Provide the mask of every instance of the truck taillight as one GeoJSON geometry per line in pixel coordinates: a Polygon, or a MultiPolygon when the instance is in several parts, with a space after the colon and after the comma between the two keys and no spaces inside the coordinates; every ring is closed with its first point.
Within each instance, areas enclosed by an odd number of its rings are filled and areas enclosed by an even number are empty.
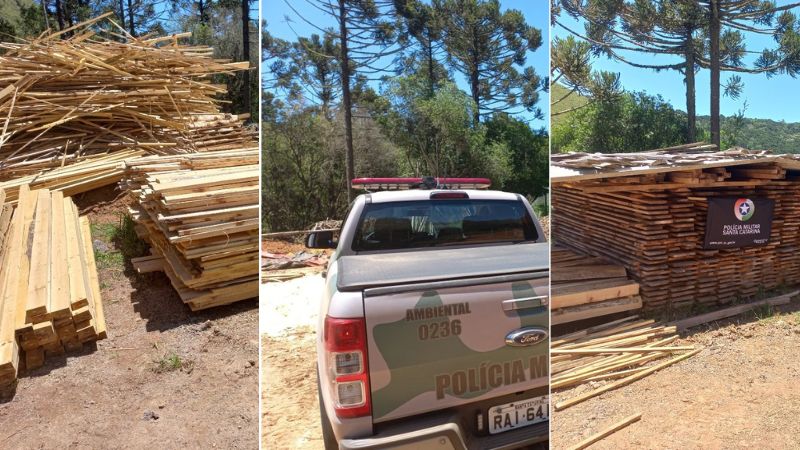
{"type": "Polygon", "coordinates": [[[335,412],[338,418],[350,418],[367,416],[371,414],[371,408],[369,384],[369,374],[367,362],[366,327],[365,318],[345,319],[326,317],[324,331],[324,340],[328,363],[328,367],[331,383],[329,387],[333,399],[335,412]]]}

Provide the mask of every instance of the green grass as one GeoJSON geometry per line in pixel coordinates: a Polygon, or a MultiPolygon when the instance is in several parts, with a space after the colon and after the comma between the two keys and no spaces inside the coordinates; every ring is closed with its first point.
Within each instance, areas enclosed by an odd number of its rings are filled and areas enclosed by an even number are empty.
{"type": "Polygon", "coordinates": [[[130,215],[120,215],[118,223],[105,223],[91,224],[91,232],[93,240],[100,240],[108,246],[109,251],[102,251],[95,249],[95,259],[99,269],[107,269],[124,270],[125,261],[137,257],[147,254],[148,245],[138,238],[135,232],[135,222],[130,215]]]}
{"type": "MultiPolygon", "coordinates": [[[[590,101],[576,92],[571,94],[563,100],[556,104],[551,106],[552,111],[555,113],[563,111],[567,111],[587,104],[590,101]]],[[[558,100],[565,96],[569,91],[569,89],[559,84],[553,84],[551,87],[551,97],[552,101],[558,100]]],[[[553,115],[551,119],[551,126],[554,127],[561,121],[565,120],[569,117],[571,113],[564,113],[566,114],[553,115]]]]}
{"type": "Polygon", "coordinates": [[[760,305],[754,308],[752,311],[756,318],[760,321],[764,321],[769,319],[775,316],[776,311],[772,306],[768,304],[763,304],[765,305],[760,305]]]}
{"type": "Polygon", "coordinates": [[[112,239],[116,242],[123,254],[130,258],[140,257],[147,254],[148,248],[147,244],[138,237],[135,231],[135,227],[136,223],[129,214],[121,215],[119,226],[115,228],[115,232],[112,239]]]}
{"type": "Polygon", "coordinates": [[[95,259],[98,269],[109,269],[122,270],[124,267],[124,258],[122,254],[118,251],[114,251],[104,252],[95,250],[95,259]]]}
{"type": "Polygon", "coordinates": [[[172,372],[178,370],[191,369],[193,366],[193,362],[189,360],[185,360],[175,353],[171,352],[166,354],[160,359],[155,362],[155,366],[153,370],[158,373],[172,372]]]}

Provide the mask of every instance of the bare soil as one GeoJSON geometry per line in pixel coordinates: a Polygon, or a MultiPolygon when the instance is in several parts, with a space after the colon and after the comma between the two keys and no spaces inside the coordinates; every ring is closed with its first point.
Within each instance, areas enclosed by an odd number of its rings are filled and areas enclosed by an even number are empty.
{"type": "MultiPolygon", "coordinates": [[[[554,449],[567,448],[633,414],[642,413],[641,421],[634,423],[593,445],[593,449],[644,448],[673,449],[743,449],[747,448],[800,449],[800,388],[800,356],[800,305],[793,303],[772,314],[762,312],[748,314],[726,322],[692,329],[676,345],[696,345],[705,349],[699,354],[624,387],[609,392],[554,414],[551,420],[551,444],[554,449]]],[[[602,384],[580,386],[556,393],[552,397],[554,402],[565,400],[602,384]]]]}
{"type": "Polygon", "coordinates": [[[47,359],[45,367],[21,373],[15,390],[5,392],[0,404],[0,447],[12,449],[119,448],[222,448],[258,449],[258,309],[256,299],[193,314],[181,301],[163,274],[136,275],[128,260],[119,254],[119,245],[103,231],[120,222],[120,215],[126,211],[127,200],[111,187],[75,198],[79,208],[88,212],[92,224],[96,256],[99,248],[105,249],[105,257],[97,260],[109,338],[80,353],[47,359]]]}
{"type": "Polygon", "coordinates": [[[268,449],[323,449],[321,433],[319,407],[317,392],[315,330],[319,304],[324,283],[320,273],[282,282],[267,283],[261,286],[260,298],[262,342],[262,447],[268,449]]]}
{"type": "Polygon", "coordinates": [[[306,326],[293,329],[280,337],[273,337],[266,334],[262,335],[262,417],[262,447],[268,449],[290,449],[307,450],[323,448],[321,433],[319,407],[317,392],[315,334],[314,328],[306,326]]]}

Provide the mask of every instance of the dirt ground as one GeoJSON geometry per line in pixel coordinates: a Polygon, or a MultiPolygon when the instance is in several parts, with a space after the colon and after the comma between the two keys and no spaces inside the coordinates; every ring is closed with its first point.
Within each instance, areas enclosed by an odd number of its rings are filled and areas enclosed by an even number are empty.
{"type": "Polygon", "coordinates": [[[256,299],[193,314],[180,300],[163,273],[137,275],[119,252],[119,243],[109,236],[126,208],[127,200],[115,197],[120,193],[108,188],[75,198],[81,210],[107,201],[89,212],[92,228],[109,338],[82,352],[55,359],[48,358],[44,367],[21,374],[14,392],[6,392],[0,402],[0,447],[7,449],[158,448],[221,448],[258,449],[258,310],[256,299]]]}
{"type": "Polygon", "coordinates": [[[283,282],[262,284],[260,298],[262,313],[261,335],[262,349],[262,446],[267,449],[319,449],[323,447],[321,435],[319,407],[317,394],[315,332],[318,307],[325,281],[319,273],[283,282]]]}
{"type": "MultiPolygon", "coordinates": [[[[797,386],[800,382],[800,304],[794,303],[771,315],[762,313],[760,318],[751,313],[720,324],[695,328],[675,345],[695,345],[705,348],[701,353],[631,384],[555,413],[551,420],[551,449],[566,448],[632,414],[642,413],[642,419],[594,445],[592,449],[643,448],[662,449],[800,449],[800,390],[797,386]]],[[[598,386],[583,385],[553,394],[553,402],[561,401],[598,386]]]]}

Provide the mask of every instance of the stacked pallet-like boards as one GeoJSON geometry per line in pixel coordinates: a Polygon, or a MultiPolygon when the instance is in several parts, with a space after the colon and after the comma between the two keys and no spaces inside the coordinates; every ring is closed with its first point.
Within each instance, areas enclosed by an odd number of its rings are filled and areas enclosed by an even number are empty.
{"type": "Polygon", "coordinates": [[[589,255],[600,256],[625,267],[633,279],[639,284],[645,310],[686,307],[698,303],[714,306],[731,302],[738,297],[746,298],[781,285],[795,283],[800,275],[800,171],[796,161],[769,156],[766,161],[733,161],[724,166],[701,168],[688,167],[664,172],[624,175],[592,169],[592,175],[585,178],[578,176],[553,181],[552,197],[553,213],[553,238],[558,243],[589,255]],[[759,197],[773,199],[775,203],[770,240],[765,246],[718,250],[703,249],[709,198],[715,197],[759,197]]]}
{"type": "Polygon", "coordinates": [[[132,260],[134,267],[141,273],[164,270],[182,299],[193,311],[257,297],[259,265],[258,259],[259,183],[258,149],[251,148],[246,150],[203,154],[144,158],[126,164],[126,176],[120,186],[130,191],[137,201],[130,211],[138,224],[137,233],[150,244],[152,255],[132,260]]]}
{"type": "Polygon", "coordinates": [[[604,258],[582,255],[563,247],[553,246],[551,250],[551,325],[558,325],[628,311],[636,310],[642,308],[642,300],[639,295],[639,284],[629,279],[624,267],[610,262],[604,258]]]}
{"type": "Polygon", "coordinates": [[[163,155],[239,149],[257,140],[256,128],[242,126],[249,116],[222,113],[220,95],[227,93],[227,86],[213,83],[212,76],[249,69],[249,62],[231,62],[214,58],[212,47],[192,45],[186,41],[190,33],[159,37],[133,37],[108,17],[113,13],[108,13],[60,32],[49,31],[34,39],[0,43],[0,49],[5,51],[0,57],[0,182],[38,175],[70,181],[64,190],[91,189],[101,184],[118,183],[120,173],[100,170],[98,166],[108,162],[119,152],[140,152],[163,155]],[[80,162],[90,163],[57,174],[51,170],[64,168],[80,162]]]}
{"type": "Polygon", "coordinates": [[[106,328],[88,219],[80,216],[74,203],[59,191],[37,190],[31,191],[26,185],[19,189],[19,200],[5,234],[0,232],[3,241],[2,262],[0,266],[0,385],[7,385],[15,380],[20,366],[20,354],[24,356],[25,368],[32,369],[41,366],[47,356],[81,349],[85,343],[106,337],[106,328]]]}
{"type": "Polygon", "coordinates": [[[16,204],[18,199],[18,192],[21,186],[28,186],[32,189],[45,189],[62,191],[64,196],[71,196],[116,183],[120,180],[124,171],[122,165],[123,161],[134,159],[146,154],[140,150],[124,150],[117,152],[89,157],[77,163],[45,171],[38,174],[25,176],[0,183],[0,189],[6,190],[7,200],[10,204],[16,204]]]}
{"type": "Polygon", "coordinates": [[[678,338],[675,326],[664,326],[652,320],[639,320],[636,315],[558,337],[551,342],[551,388],[555,391],[564,390],[586,383],[592,383],[592,388],[577,395],[555,403],[554,407],[556,411],[564,409],[614,389],[630,384],[659,370],[697,354],[700,350],[691,346],[673,345],[678,338]]]}

